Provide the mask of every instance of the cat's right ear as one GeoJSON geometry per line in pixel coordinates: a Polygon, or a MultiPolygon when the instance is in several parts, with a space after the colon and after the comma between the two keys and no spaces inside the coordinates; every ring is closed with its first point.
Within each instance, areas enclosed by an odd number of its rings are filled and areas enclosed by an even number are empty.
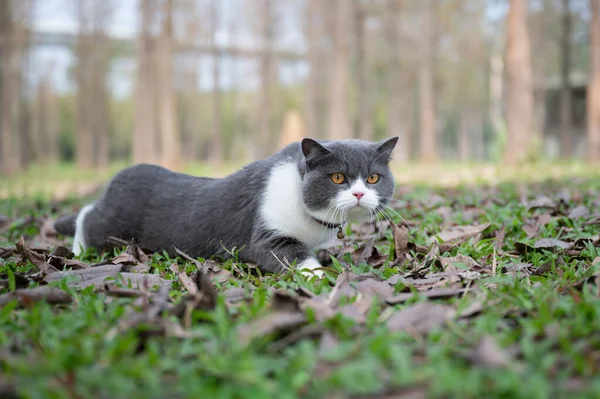
{"type": "Polygon", "coordinates": [[[324,147],[319,143],[315,140],[310,138],[304,138],[301,144],[303,153],[306,159],[309,160],[317,156],[321,155],[325,155],[330,153],[330,151],[324,147]]]}

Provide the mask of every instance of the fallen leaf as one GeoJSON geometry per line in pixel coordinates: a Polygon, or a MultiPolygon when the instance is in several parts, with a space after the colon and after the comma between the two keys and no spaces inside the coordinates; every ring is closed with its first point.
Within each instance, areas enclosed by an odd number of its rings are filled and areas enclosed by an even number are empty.
{"type": "Polygon", "coordinates": [[[181,284],[191,295],[195,295],[199,289],[196,285],[184,271],[179,270],[176,263],[174,263],[170,266],[170,270],[177,274],[179,280],[181,284]]]}
{"type": "Polygon", "coordinates": [[[527,204],[527,208],[530,210],[541,208],[557,209],[557,203],[553,200],[546,196],[542,195],[531,201],[527,204]]]}
{"type": "Polygon", "coordinates": [[[220,281],[228,279],[231,275],[229,271],[221,268],[217,262],[211,260],[207,260],[203,262],[198,261],[177,248],[174,248],[177,253],[185,259],[193,263],[197,267],[198,271],[207,274],[211,278],[219,278],[220,281]]]}
{"type": "Polygon", "coordinates": [[[558,249],[566,250],[572,247],[572,244],[568,243],[564,241],[552,238],[544,238],[535,242],[533,246],[536,249],[545,249],[549,250],[558,249]]]}
{"type": "Polygon", "coordinates": [[[591,214],[590,213],[587,207],[583,205],[581,205],[575,208],[574,208],[569,212],[568,217],[572,219],[575,219],[589,216],[591,214]]]}
{"type": "Polygon", "coordinates": [[[268,335],[290,333],[306,323],[307,319],[304,313],[297,311],[276,311],[261,317],[255,318],[251,322],[241,325],[238,330],[238,340],[243,346],[248,345],[257,338],[261,338],[268,335]]]}
{"type": "Polygon", "coordinates": [[[501,250],[504,245],[504,242],[506,234],[506,227],[503,225],[500,229],[495,232],[494,245],[497,251],[501,250]]]}
{"type": "Polygon", "coordinates": [[[383,298],[384,299],[390,297],[394,294],[394,289],[390,284],[385,281],[381,281],[377,280],[371,278],[360,281],[355,285],[356,290],[361,293],[365,295],[383,298]]]}
{"type": "Polygon", "coordinates": [[[444,271],[448,271],[457,270],[461,271],[468,270],[475,266],[479,266],[475,260],[468,256],[462,254],[458,254],[454,257],[438,258],[444,271]]]}
{"type": "Polygon", "coordinates": [[[494,337],[486,334],[480,341],[476,347],[469,353],[468,358],[476,364],[485,367],[493,367],[491,368],[505,367],[510,365],[511,361],[509,354],[504,350],[499,347],[494,337]]]}
{"type": "Polygon", "coordinates": [[[325,355],[335,349],[339,345],[339,341],[335,335],[331,332],[329,330],[325,330],[322,335],[319,344],[318,354],[321,356],[325,355]]]}
{"type": "Polygon", "coordinates": [[[465,242],[472,238],[477,236],[481,234],[484,230],[490,226],[490,223],[480,224],[482,225],[460,226],[455,226],[436,235],[441,239],[441,242],[447,243],[451,243],[456,244],[465,242]]]}
{"type": "Polygon", "coordinates": [[[57,287],[47,285],[45,286],[41,286],[30,288],[17,289],[16,291],[6,294],[0,295],[0,306],[3,306],[15,299],[17,300],[20,306],[29,306],[34,303],[42,301],[51,304],[67,304],[72,302],[72,298],[69,293],[57,287]]]}
{"type": "Polygon", "coordinates": [[[39,269],[37,270],[47,273],[53,273],[58,271],[57,268],[49,264],[45,261],[44,256],[35,252],[28,247],[25,243],[23,237],[22,237],[16,245],[16,250],[21,256],[24,261],[28,260],[39,269]]]}
{"type": "Polygon", "coordinates": [[[365,244],[352,252],[352,259],[357,265],[363,262],[372,267],[377,268],[383,265],[388,258],[387,254],[381,254],[377,248],[373,245],[374,237],[365,244]]]}
{"type": "MultiPolygon", "coordinates": [[[[432,299],[451,298],[463,294],[469,290],[465,288],[440,288],[426,291],[420,291],[417,295],[422,296],[432,299]]],[[[391,305],[405,302],[414,297],[414,293],[400,293],[386,299],[386,302],[391,305]]]]}
{"type": "Polygon", "coordinates": [[[387,321],[387,327],[394,332],[403,331],[421,333],[425,333],[444,324],[455,316],[456,311],[453,307],[446,305],[427,302],[420,302],[394,313],[387,321]]]}
{"type": "Polygon", "coordinates": [[[400,227],[394,223],[390,222],[392,228],[394,239],[394,249],[397,263],[402,263],[406,259],[406,255],[409,253],[408,242],[408,230],[405,226],[400,227]]]}

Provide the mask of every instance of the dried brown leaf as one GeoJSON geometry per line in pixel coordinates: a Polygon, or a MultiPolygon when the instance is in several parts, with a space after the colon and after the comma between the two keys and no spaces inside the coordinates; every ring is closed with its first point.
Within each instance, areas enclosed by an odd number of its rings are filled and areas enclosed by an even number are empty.
{"type": "Polygon", "coordinates": [[[221,281],[228,279],[232,275],[228,270],[222,269],[220,265],[216,262],[211,260],[207,260],[203,262],[198,261],[177,248],[174,248],[175,250],[180,256],[196,265],[197,269],[201,272],[207,274],[211,278],[217,278],[221,281]]]}
{"type": "Polygon", "coordinates": [[[356,283],[355,288],[358,292],[363,294],[369,296],[379,297],[384,299],[390,297],[394,294],[394,289],[389,283],[385,281],[381,281],[371,278],[360,281],[356,283]]]}
{"type": "Polygon", "coordinates": [[[527,208],[530,210],[541,208],[543,208],[556,209],[558,205],[555,201],[544,195],[541,195],[535,199],[529,202],[528,201],[527,208]]]}
{"type": "Polygon", "coordinates": [[[192,280],[184,271],[180,271],[175,262],[170,266],[170,270],[174,272],[178,277],[181,284],[191,295],[195,295],[198,291],[198,287],[196,285],[192,280]]]}
{"type": "Polygon", "coordinates": [[[352,258],[356,265],[364,262],[370,266],[377,268],[383,265],[388,258],[387,254],[381,254],[378,249],[374,245],[374,237],[372,237],[366,244],[358,248],[352,252],[352,258]]]}
{"type": "Polygon", "coordinates": [[[410,306],[395,313],[387,320],[387,325],[390,330],[395,331],[406,331],[410,333],[425,333],[444,324],[455,316],[456,311],[453,307],[446,305],[427,302],[421,302],[410,306]]]}
{"type": "Polygon", "coordinates": [[[20,254],[23,260],[29,260],[32,264],[36,266],[38,270],[48,274],[53,273],[58,271],[57,268],[47,263],[45,259],[44,255],[35,252],[26,245],[24,241],[23,236],[16,245],[16,249],[18,254],[20,254]]]}
{"type": "Polygon", "coordinates": [[[475,238],[481,234],[484,230],[490,226],[490,223],[480,224],[482,225],[458,226],[454,226],[447,230],[443,231],[437,235],[443,243],[451,243],[456,244],[465,242],[472,238],[475,238]]]}
{"type": "Polygon", "coordinates": [[[503,225],[500,229],[495,232],[494,245],[494,246],[497,251],[501,250],[504,245],[504,242],[506,234],[506,229],[503,225]]]}
{"type": "Polygon", "coordinates": [[[6,294],[0,295],[0,306],[3,306],[15,299],[18,301],[19,305],[27,307],[37,302],[43,301],[52,304],[66,304],[71,303],[72,299],[71,294],[56,287],[46,285],[32,288],[17,289],[16,291],[6,294]]]}
{"type": "Polygon", "coordinates": [[[406,259],[406,255],[409,253],[408,238],[408,229],[402,225],[401,227],[392,222],[389,222],[392,228],[394,239],[394,249],[397,263],[402,263],[406,259]]]}
{"type": "Polygon", "coordinates": [[[442,267],[446,271],[450,271],[457,270],[461,271],[468,270],[474,267],[479,265],[475,260],[468,256],[462,254],[458,254],[454,257],[439,258],[440,263],[442,267]]]}
{"type": "MultiPolygon", "coordinates": [[[[464,294],[469,289],[463,288],[438,288],[427,291],[420,291],[418,295],[432,299],[436,299],[449,298],[464,294]]],[[[414,293],[401,293],[391,297],[387,298],[386,302],[391,305],[405,302],[414,297],[414,293]]]]}
{"type": "Polygon", "coordinates": [[[276,311],[255,319],[248,323],[241,325],[238,330],[238,336],[239,342],[243,345],[247,345],[258,338],[273,334],[281,334],[290,333],[306,323],[307,319],[304,313],[299,311],[276,311]]]}
{"type": "Polygon", "coordinates": [[[587,217],[591,214],[590,213],[587,207],[583,205],[577,206],[579,207],[574,208],[569,212],[568,217],[572,219],[587,217]]]}
{"type": "Polygon", "coordinates": [[[476,347],[472,350],[468,356],[470,360],[478,365],[485,367],[497,368],[500,367],[506,367],[510,365],[511,359],[508,352],[499,347],[494,337],[486,334],[480,341],[476,347]]]}
{"type": "Polygon", "coordinates": [[[572,244],[566,242],[558,239],[550,238],[544,238],[535,242],[533,246],[535,249],[558,250],[566,250],[571,248],[572,244]]]}

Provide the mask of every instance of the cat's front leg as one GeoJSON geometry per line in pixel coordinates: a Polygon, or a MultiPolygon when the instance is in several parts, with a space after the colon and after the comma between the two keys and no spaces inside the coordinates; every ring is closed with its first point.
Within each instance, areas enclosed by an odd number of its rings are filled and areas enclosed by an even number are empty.
{"type": "Polygon", "coordinates": [[[254,262],[260,265],[262,270],[270,272],[279,272],[283,270],[288,269],[290,264],[295,260],[297,269],[301,271],[302,275],[306,277],[311,277],[315,275],[320,278],[324,275],[321,270],[315,270],[323,267],[307,247],[298,240],[290,237],[280,236],[264,236],[264,234],[254,247],[255,249],[251,257],[254,262]]]}
{"type": "Polygon", "coordinates": [[[315,275],[319,278],[323,278],[323,272],[320,270],[315,270],[323,267],[318,260],[314,257],[310,257],[298,264],[298,268],[303,276],[308,277],[315,275]]]}

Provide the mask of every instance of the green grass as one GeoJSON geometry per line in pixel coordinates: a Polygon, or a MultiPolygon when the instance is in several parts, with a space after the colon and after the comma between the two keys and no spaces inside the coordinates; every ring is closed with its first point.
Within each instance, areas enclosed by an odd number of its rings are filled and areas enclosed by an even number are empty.
{"type": "MultiPolygon", "coordinates": [[[[468,295],[433,301],[464,309],[483,299],[484,307],[479,315],[456,319],[422,333],[389,331],[384,317],[428,299],[416,295],[406,303],[390,306],[377,300],[366,314],[365,323],[360,329],[354,319],[339,314],[322,325],[338,342],[329,350],[320,349],[321,338],[306,337],[275,351],[273,344],[281,337],[269,335],[245,345],[240,341],[239,330],[243,325],[269,313],[273,288],[294,292],[301,287],[316,294],[332,292],[340,265],[334,265],[323,280],[307,280],[293,274],[259,276],[255,270],[228,260],[222,264],[226,270],[241,269],[243,273],[216,285],[220,293],[214,310],[193,312],[187,338],[164,336],[144,339],[141,327],[110,337],[107,332],[119,325],[134,299],[114,298],[87,289],[74,292],[74,304],[56,307],[43,302],[19,309],[14,301],[0,308],[0,383],[9,381],[26,398],[168,398],[172,397],[217,398],[374,397],[386,393],[414,390],[435,398],[553,398],[600,397],[600,286],[593,278],[581,287],[581,283],[600,271],[600,263],[592,263],[600,254],[600,249],[588,242],[577,255],[548,249],[516,255],[516,242],[533,245],[539,238],[558,238],[569,242],[599,234],[598,224],[585,224],[591,217],[569,218],[568,211],[584,204],[592,214],[600,211],[600,180],[586,170],[584,177],[555,179],[529,184],[503,182],[496,187],[462,186],[449,189],[427,185],[403,186],[398,210],[406,220],[417,222],[408,240],[417,245],[427,245],[430,238],[451,224],[491,223],[479,241],[472,239],[455,247],[440,257],[470,256],[489,272],[495,263],[496,271],[471,282],[471,288],[480,288],[483,296],[468,295]],[[554,199],[564,198],[565,189],[571,196],[557,206],[550,221],[529,238],[523,228],[524,224],[549,210],[528,208],[520,200],[544,194],[554,199]],[[474,349],[485,336],[492,336],[509,360],[507,366],[493,367],[472,359],[474,349]],[[223,292],[232,287],[243,287],[253,293],[250,299],[233,308],[227,305],[223,292]],[[530,271],[546,264],[546,273],[509,273],[512,265],[526,262],[530,271]],[[502,248],[494,249],[494,236],[503,225],[506,233],[502,248]]],[[[54,215],[58,211],[42,196],[0,201],[0,213],[12,217],[54,215]]],[[[372,273],[386,278],[396,274],[409,275],[411,265],[390,266],[389,262],[377,270],[363,263],[348,266],[355,274],[372,273]]],[[[33,266],[13,258],[0,262],[0,279],[11,281],[15,273],[27,273],[33,266]]],[[[36,236],[37,226],[16,224],[4,234],[4,243],[15,243],[20,236],[36,236]]],[[[150,272],[169,278],[173,276],[169,268],[173,260],[161,254],[153,254],[150,272]]],[[[393,251],[393,235],[389,231],[385,239],[376,243],[382,254],[393,251]]],[[[176,283],[170,295],[176,303],[186,290],[176,283]]],[[[424,273],[440,272],[439,263],[430,262],[424,273]]],[[[90,252],[82,259],[88,263],[99,262],[98,256],[90,252]]],[[[196,266],[179,258],[178,263],[192,273],[196,266]]],[[[402,283],[397,283],[395,291],[411,290],[402,283]]],[[[309,326],[318,324],[308,310],[309,326]]],[[[529,177],[545,173],[530,170],[529,177]]],[[[79,203],[72,200],[60,209],[79,203]]],[[[345,304],[359,299],[346,297],[345,304]]],[[[14,289],[11,284],[0,293],[14,289]]]]}

